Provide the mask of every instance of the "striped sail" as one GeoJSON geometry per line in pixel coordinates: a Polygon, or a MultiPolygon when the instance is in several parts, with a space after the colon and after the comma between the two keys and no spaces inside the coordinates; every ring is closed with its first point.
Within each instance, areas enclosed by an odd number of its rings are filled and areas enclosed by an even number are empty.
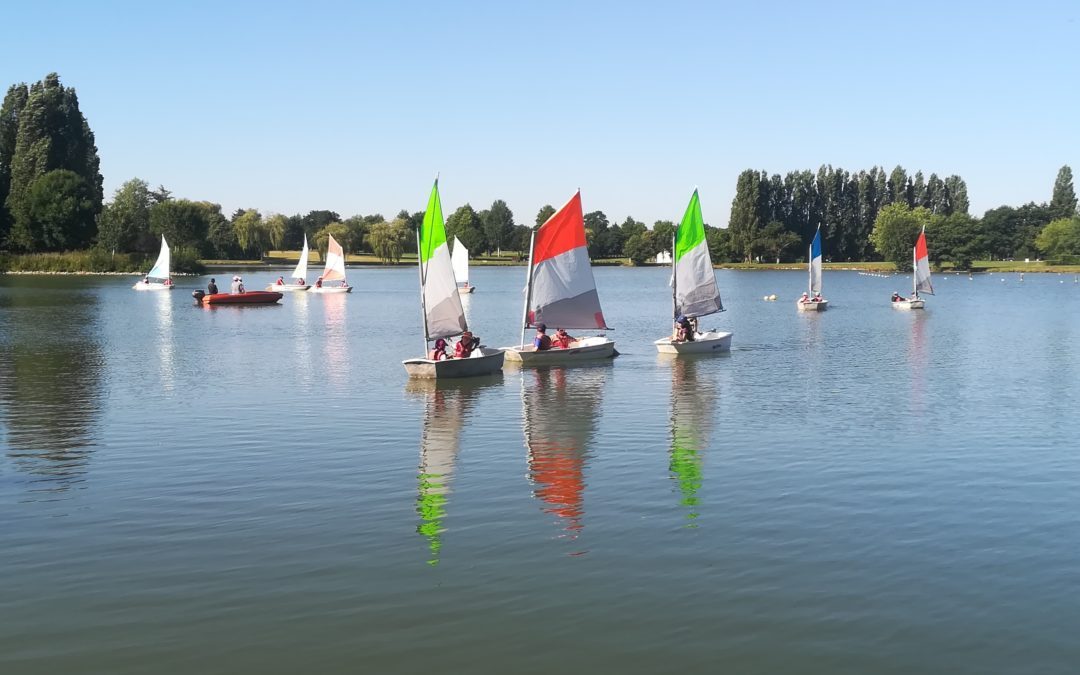
{"type": "Polygon", "coordinates": [[[292,274],[291,278],[295,280],[306,280],[309,255],[309,249],[307,239],[305,233],[302,252],[297,265],[292,274]]]}
{"type": "Polygon", "coordinates": [[[581,200],[579,191],[534,233],[525,322],[526,327],[544,323],[553,327],[569,329],[608,329],[602,312],[588,255],[581,200]]]}
{"type": "Polygon", "coordinates": [[[467,286],[469,279],[469,251],[455,235],[452,256],[452,265],[455,278],[457,283],[467,286]]]}
{"type": "Polygon", "coordinates": [[[431,340],[459,335],[468,329],[455,278],[445,230],[437,178],[431,192],[419,235],[419,259],[425,318],[426,339],[431,340]]]}
{"type": "Polygon", "coordinates": [[[819,227],[812,242],[810,249],[809,284],[809,293],[811,297],[821,293],[822,287],[822,255],[821,246],[820,227],[819,227]]]}
{"type": "Polygon", "coordinates": [[[934,293],[931,281],[931,275],[928,257],[928,253],[924,229],[920,234],[917,240],[914,250],[914,286],[915,294],[924,293],[933,295],[934,293]]]}
{"type": "Polygon", "coordinates": [[[697,190],[695,190],[681,222],[676,232],[674,251],[674,316],[682,315],[691,318],[709,315],[723,310],[722,304],[706,239],[703,219],[697,190]]]}
{"type": "Polygon", "coordinates": [[[170,249],[163,235],[161,241],[161,246],[158,258],[157,258],[153,267],[146,276],[152,279],[166,279],[170,278],[170,270],[171,260],[170,249]]]}
{"type": "Polygon", "coordinates": [[[343,281],[346,279],[345,270],[345,259],[343,250],[340,244],[334,239],[332,235],[329,235],[327,256],[324,271],[322,275],[323,282],[338,280],[343,281]]]}

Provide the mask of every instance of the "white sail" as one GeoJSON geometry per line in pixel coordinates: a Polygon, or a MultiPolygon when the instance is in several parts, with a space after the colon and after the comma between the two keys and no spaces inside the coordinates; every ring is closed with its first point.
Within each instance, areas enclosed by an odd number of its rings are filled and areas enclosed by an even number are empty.
{"type": "Polygon", "coordinates": [[[291,278],[295,280],[306,280],[309,256],[309,249],[307,239],[305,233],[302,252],[298,263],[292,274],[291,278]]]}
{"type": "Polygon", "coordinates": [[[437,179],[433,186],[418,236],[419,263],[425,316],[426,339],[431,340],[459,335],[468,329],[461,301],[456,285],[451,255],[447,243],[437,179]]]}
{"type": "Polygon", "coordinates": [[[340,244],[334,239],[332,235],[329,235],[328,248],[325,267],[322,276],[323,282],[337,280],[346,281],[344,252],[340,244]]]}
{"type": "Polygon", "coordinates": [[[723,310],[722,304],[711,261],[697,190],[695,190],[676,233],[674,243],[673,282],[674,316],[682,315],[690,318],[706,316],[723,310]]]}
{"type": "Polygon", "coordinates": [[[169,247],[163,235],[161,241],[161,247],[158,258],[150,271],[146,276],[151,279],[170,279],[170,268],[171,260],[169,247]]]}
{"type": "Polygon", "coordinates": [[[456,281],[458,285],[468,286],[469,278],[469,251],[460,241],[455,235],[454,240],[454,244],[451,256],[453,271],[456,281]]]}
{"type": "Polygon", "coordinates": [[[818,228],[810,248],[809,285],[809,295],[813,297],[821,293],[822,287],[822,260],[821,245],[820,228],[818,228]]]}

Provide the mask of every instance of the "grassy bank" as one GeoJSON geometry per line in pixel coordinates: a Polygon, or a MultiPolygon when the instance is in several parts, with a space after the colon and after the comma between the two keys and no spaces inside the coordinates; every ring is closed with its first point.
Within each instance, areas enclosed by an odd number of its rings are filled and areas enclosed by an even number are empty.
{"type": "MultiPolygon", "coordinates": [[[[0,272],[20,273],[101,274],[111,273],[126,274],[145,274],[153,264],[156,257],[140,254],[112,253],[96,249],[82,251],[18,254],[0,253],[0,272]]],[[[172,253],[172,265],[174,273],[202,273],[203,267],[194,257],[182,250],[174,249],[172,253]]]]}

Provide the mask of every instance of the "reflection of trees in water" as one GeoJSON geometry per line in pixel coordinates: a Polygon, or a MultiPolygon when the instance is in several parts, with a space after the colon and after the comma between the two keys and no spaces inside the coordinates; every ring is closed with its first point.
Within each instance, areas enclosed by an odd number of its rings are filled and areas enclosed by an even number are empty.
{"type": "Polygon", "coordinates": [[[421,519],[416,531],[427,539],[430,555],[429,564],[438,565],[442,542],[442,536],[451,483],[460,449],[460,435],[475,399],[482,388],[501,382],[501,375],[490,378],[450,383],[420,380],[409,380],[407,392],[424,395],[425,411],[421,434],[420,459],[418,470],[418,489],[416,510],[421,519]]]}
{"type": "Polygon", "coordinates": [[[33,295],[13,294],[0,310],[0,410],[6,431],[7,454],[17,468],[51,483],[48,490],[66,490],[85,473],[93,442],[90,430],[100,409],[100,379],[105,357],[95,336],[96,296],[80,295],[59,306],[45,306],[33,295]]]}
{"type": "Polygon", "coordinates": [[[559,368],[534,370],[523,374],[523,414],[530,478],[534,485],[534,496],[544,502],[543,512],[557,516],[563,523],[568,537],[575,538],[583,528],[585,479],[584,472],[588,455],[588,448],[594,434],[607,368],[599,366],[568,369],[559,368]],[[532,387],[527,384],[531,378],[532,387]]]}
{"type": "Polygon", "coordinates": [[[710,436],[716,397],[716,385],[707,378],[698,379],[696,360],[674,358],[671,366],[672,370],[671,455],[669,469],[678,486],[681,495],[680,503],[688,509],[687,518],[693,522],[698,516],[699,499],[698,492],[703,482],[704,451],[710,436]]]}

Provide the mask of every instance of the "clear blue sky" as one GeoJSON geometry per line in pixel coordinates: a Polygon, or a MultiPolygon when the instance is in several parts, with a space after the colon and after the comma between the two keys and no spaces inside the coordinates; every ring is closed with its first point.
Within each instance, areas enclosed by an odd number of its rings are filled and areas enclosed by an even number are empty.
{"type": "Polygon", "coordinates": [[[502,197],[520,222],[531,224],[542,204],[560,205],[580,186],[586,211],[601,209],[613,220],[679,219],[693,187],[698,185],[707,222],[726,224],[738,173],[749,167],[780,174],[827,164],[854,171],[877,165],[965,178],[975,216],[995,206],[1048,201],[1057,171],[1065,163],[1080,172],[1080,3],[1072,2],[682,2],[227,2],[211,2],[22,2],[0,8],[0,85],[37,81],[52,70],[77,91],[99,147],[107,197],[125,180],[137,176],[183,197],[286,214],[327,208],[346,215],[422,210],[432,179],[439,171],[446,213],[467,201],[479,210],[502,197]]]}

